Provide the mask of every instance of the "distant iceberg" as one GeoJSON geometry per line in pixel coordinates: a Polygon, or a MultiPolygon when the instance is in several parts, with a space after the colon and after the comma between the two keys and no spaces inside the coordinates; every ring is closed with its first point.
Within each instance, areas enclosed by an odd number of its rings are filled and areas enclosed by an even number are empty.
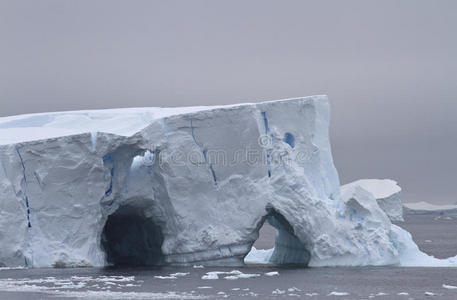
{"type": "Polygon", "coordinates": [[[340,188],[338,175],[333,164],[328,135],[329,109],[326,95],[267,102],[216,107],[170,108],[143,108],[34,114],[0,118],[0,267],[52,267],[123,265],[242,265],[259,234],[259,230],[266,220],[277,229],[276,243],[266,263],[318,266],[409,265],[457,265],[453,259],[438,260],[421,253],[407,232],[392,224],[390,219],[401,217],[400,199],[391,190],[388,197],[379,196],[371,187],[359,183],[340,188]]]}
{"type": "Polygon", "coordinates": [[[405,208],[416,211],[442,211],[453,210],[457,210],[457,205],[454,204],[440,205],[433,204],[423,201],[419,202],[415,202],[405,203],[403,204],[405,208]]]}

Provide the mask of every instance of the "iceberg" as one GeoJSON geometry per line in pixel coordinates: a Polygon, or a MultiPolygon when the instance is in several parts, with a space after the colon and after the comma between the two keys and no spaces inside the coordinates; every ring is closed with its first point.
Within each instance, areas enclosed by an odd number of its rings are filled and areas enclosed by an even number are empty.
{"type": "Polygon", "coordinates": [[[421,202],[404,203],[403,205],[407,210],[417,212],[437,212],[452,211],[456,211],[457,209],[457,204],[438,205],[429,203],[424,201],[419,201],[421,202]]]}
{"type": "Polygon", "coordinates": [[[369,192],[375,197],[377,202],[379,206],[387,215],[392,221],[397,222],[405,221],[403,219],[403,207],[401,199],[401,189],[398,185],[396,181],[389,179],[362,179],[342,186],[341,189],[344,190],[349,188],[349,187],[357,185],[369,192]]]}
{"type": "Polygon", "coordinates": [[[392,224],[384,207],[376,200],[383,199],[357,184],[340,190],[338,175],[333,163],[328,133],[329,121],[329,105],[326,95],[301,98],[213,107],[169,108],[143,108],[34,114],[0,118],[0,267],[55,267],[129,265],[200,265],[239,266],[250,251],[264,222],[268,222],[277,229],[275,248],[267,255],[269,264],[299,264],[312,266],[417,265],[425,264],[456,265],[453,259],[443,261],[435,260],[420,252],[407,232],[392,224]]]}

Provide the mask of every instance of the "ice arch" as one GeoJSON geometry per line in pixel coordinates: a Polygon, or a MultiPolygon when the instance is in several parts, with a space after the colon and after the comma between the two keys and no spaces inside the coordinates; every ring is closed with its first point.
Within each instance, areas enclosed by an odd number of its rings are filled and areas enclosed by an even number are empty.
{"type": "Polygon", "coordinates": [[[304,243],[303,243],[297,238],[291,225],[282,214],[272,209],[268,209],[269,211],[268,215],[263,218],[258,227],[257,233],[266,221],[276,229],[274,248],[267,250],[259,250],[252,248],[251,252],[245,257],[245,263],[251,264],[260,263],[264,264],[265,263],[279,265],[308,265],[311,257],[310,252],[304,243]]]}
{"type": "Polygon", "coordinates": [[[307,265],[310,260],[310,253],[304,244],[295,236],[293,228],[285,218],[279,213],[273,210],[268,217],[267,220],[269,224],[276,228],[277,232],[275,238],[275,245],[274,250],[270,259],[270,262],[274,264],[298,264],[307,265]]]}
{"type": "Polygon", "coordinates": [[[161,229],[152,219],[145,216],[142,209],[127,205],[119,207],[113,214],[109,215],[103,229],[101,240],[101,246],[105,253],[107,264],[115,266],[130,266],[153,265],[159,265],[163,263],[163,255],[161,249],[164,238],[161,229]]]}

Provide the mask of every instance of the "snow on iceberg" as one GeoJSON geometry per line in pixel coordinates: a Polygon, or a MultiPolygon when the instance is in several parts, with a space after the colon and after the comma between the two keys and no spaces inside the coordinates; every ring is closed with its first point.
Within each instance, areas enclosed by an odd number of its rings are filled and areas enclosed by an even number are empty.
{"type": "MultiPolygon", "coordinates": [[[[171,108],[146,108],[37,114],[0,118],[0,266],[50,267],[55,266],[153,265],[160,264],[183,265],[241,265],[258,236],[263,223],[267,221],[277,229],[276,242],[268,262],[278,264],[296,263],[313,266],[348,265],[419,265],[425,261],[433,263],[437,262],[419,251],[408,233],[392,224],[372,193],[358,186],[351,187],[340,195],[339,179],[333,163],[328,136],[329,110],[326,95],[301,98],[217,107],[171,108]]],[[[441,263],[454,264],[453,260],[441,263]]]]}

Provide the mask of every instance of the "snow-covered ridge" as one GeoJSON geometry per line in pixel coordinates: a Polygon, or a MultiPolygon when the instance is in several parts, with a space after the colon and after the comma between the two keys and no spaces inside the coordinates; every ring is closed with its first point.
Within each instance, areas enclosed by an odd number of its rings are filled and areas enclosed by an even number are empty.
{"type": "MultiPolygon", "coordinates": [[[[124,136],[130,136],[140,131],[155,121],[163,118],[208,110],[223,109],[230,109],[242,106],[251,106],[255,104],[251,103],[240,103],[231,105],[217,106],[170,107],[146,107],[69,111],[28,114],[0,117],[0,145],[31,141],[87,133],[109,133],[124,136]]],[[[268,101],[267,102],[287,101],[294,100],[301,98],[292,98],[288,99],[268,101]]]]}
{"type": "Polygon", "coordinates": [[[274,249],[269,257],[269,263],[281,264],[296,263],[313,266],[358,265],[457,265],[454,260],[435,260],[420,252],[408,233],[393,225],[373,194],[357,184],[341,194],[338,176],[333,163],[328,135],[329,107],[326,95],[292,99],[217,107],[170,109],[153,108],[43,114],[2,118],[0,124],[4,141],[0,148],[0,267],[41,267],[166,264],[177,265],[241,265],[258,236],[262,224],[267,221],[278,230],[274,249]]]}
{"type": "Polygon", "coordinates": [[[189,113],[207,109],[211,109],[215,107],[160,108],[150,107],[143,108],[130,108],[98,110],[73,111],[30,114],[20,115],[0,118],[0,144],[9,144],[43,139],[94,132],[99,132],[110,133],[125,136],[130,136],[151,124],[154,120],[175,115],[189,113]]]}

